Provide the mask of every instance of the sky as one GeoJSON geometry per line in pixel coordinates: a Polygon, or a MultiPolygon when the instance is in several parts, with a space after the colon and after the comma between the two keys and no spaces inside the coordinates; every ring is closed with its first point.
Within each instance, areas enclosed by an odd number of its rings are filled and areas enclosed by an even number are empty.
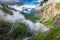
{"type": "MultiPolygon", "coordinates": [[[[39,2],[44,1],[42,0],[0,0],[1,1],[13,2],[22,2],[26,4],[31,4],[35,5],[39,2]]],[[[48,0],[48,3],[53,2],[60,2],[60,0],[48,0]]]]}
{"type": "Polygon", "coordinates": [[[39,0],[19,0],[28,4],[37,4],[37,1],[39,0]]]}
{"type": "Polygon", "coordinates": [[[17,1],[27,2],[38,1],[36,0],[0,0],[1,1],[14,1],[19,2],[17,1]]]}
{"type": "Polygon", "coordinates": [[[19,2],[19,0],[0,0],[1,1],[5,1],[9,2],[12,1],[10,2],[16,1],[14,2],[19,2]]]}
{"type": "Polygon", "coordinates": [[[39,0],[0,0],[1,1],[12,2],[21,2],[29,4],[37,4],[37,1],[39,0]]]}

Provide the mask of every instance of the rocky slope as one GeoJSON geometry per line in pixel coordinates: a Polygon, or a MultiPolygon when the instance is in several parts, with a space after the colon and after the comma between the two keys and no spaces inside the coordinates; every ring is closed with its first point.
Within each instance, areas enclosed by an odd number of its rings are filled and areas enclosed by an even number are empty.
{"type": "Polygon", "coordinates": [[[60,22],[59,19],[60,21],[60,16],[59,18],[60,12],[60,3],[51,3],[46,5],[42,8],[40,9],[38,9],[38,13],[37,14],[39,18],[40,16],[40,20],[38,20],[43,22],[41,23],[45,23],[49,20],[52,20],[54,22],[52,23],[56,25],[54,26],[60,26],[60,23],[56,23],[59,22],[60,22]]]}

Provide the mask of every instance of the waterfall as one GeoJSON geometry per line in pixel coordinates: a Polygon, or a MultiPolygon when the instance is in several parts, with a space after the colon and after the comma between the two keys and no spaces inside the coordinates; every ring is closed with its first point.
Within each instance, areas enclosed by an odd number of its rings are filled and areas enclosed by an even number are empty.
{"type": "MultiPolygon", "coordinates": [[[[10,19],[9,18],[8,16],[7,20],[14,21],[14,22],[17,21],[21,23],[23,23],[27,26],[29,27],[26,27],[30,29],[31,30],[29,31],[34,33],[40,30],[40,28],[42,32],[45,31],[46,31],[50,28],[48,28],[42,24],[38,22],[35,23],[29,20],[25,19],[24,15],[21,14],[23,13],[15,12],[14,13],[10,19]]],[[[14,31],[15,28],[16,30],[17,25],[13,23],[12,27],[11,28],[10,33],[14,31]],[[16,26],[15,27],[15,25],[16,25],[16,26]]]]}
{"type": "MultiPolygon", "coordinates": [[[[48,28],[41,23],[37,22],[35,23],[30,20],[25,19],[25,16],[21,13],[20,12],[24,9],[22,8],[26,8],[31,9],[29,8],[33,9],[31,8],[36,8],[36,5],[27,5],[27,3],[25,7],[25,4],[21,6],[14,5],[16,6],[9,6],[11,7],[19,11],[16,12],[14,11],[12,12],[14,13],[11,18],[13,19],[6,18],[9,20],[13,22],[17,21],[16,20],[21,23],[23,23],[27,26],[29,26],[26,28],[30,29],[29,32],[33,32],[34,33],[40,30],[43,32],[48,30],[50,28],[48,28]],[[31,7],[30,8],[30,6],[31,6],[31,7]]],[[[14,29],[16,28],[16,26],[13,26],[11,28],[11,33],[13,30],[14,29]]]]}

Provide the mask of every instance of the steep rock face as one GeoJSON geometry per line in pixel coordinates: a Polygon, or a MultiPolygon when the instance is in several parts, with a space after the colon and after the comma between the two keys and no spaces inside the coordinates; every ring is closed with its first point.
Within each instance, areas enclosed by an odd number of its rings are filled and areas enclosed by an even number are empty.
{"type": "Polygon", "coordinates": [[[40,17],[47,19],[51,19],[55,17],[56,15],[60,14],[60,7],[56,6],[56,4],[49,4],[45,6],[40,10],[40,17]],[[42,15],[43,15],[43,16],[42,17],[42,15]]]}

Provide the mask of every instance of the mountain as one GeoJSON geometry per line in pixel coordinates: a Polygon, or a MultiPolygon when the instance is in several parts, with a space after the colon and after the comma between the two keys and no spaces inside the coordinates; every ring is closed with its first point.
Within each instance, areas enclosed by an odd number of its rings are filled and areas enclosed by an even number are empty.
{"type": "MultiPolygon", "coordinates": [[[[56,40],[54,39],[59,40],[60,40],[60,2],[56,2],[52,3],[53,2],[49,3],[46,3],[47,1],[50,2],[47,0],[42,1],[45,2],[45,6],[42,2],[43,5],[39,6],[28,4],[21,3],[23,4],[19,3],[11,2],[3,2],[5,1],[1,2],[0,3],[0,40],[29,40],[27,39],[32,40],[56,40]],[[17,5],[17,4],[21,4],[22,5],[17,5]]],[[[31,1],[33,0],[29,0],[29,4],[31,1]]]]}

